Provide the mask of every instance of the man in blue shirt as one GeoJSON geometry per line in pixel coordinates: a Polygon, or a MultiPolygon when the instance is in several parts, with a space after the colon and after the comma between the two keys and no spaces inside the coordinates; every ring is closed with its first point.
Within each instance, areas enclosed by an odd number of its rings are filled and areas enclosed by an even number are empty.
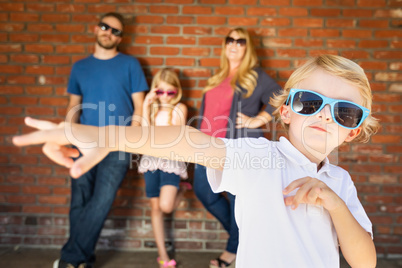
{"type": "MultiPolygon", "coordinates": [[[[117,47],[122,40],[123,28],[123,17],[117,13],[107,13],[101,17],[99,24],[94,29],[96,40],[94,53],[90,56],[75,63],[72,69],[67,90],[70,95],[70,101],[67,110],[66,122],[77,123],[96,126],[117,125],[140,125],[140,121],[144,96],[144,91],[149,89],[141,67],[136,58],[118,52],[117,47]]],[[[105,220],[115,198],[116,193],[128,169],[131,158],[130,154],[119,152],[112,152],[96,166],[79,178],[71,180],[71,203],[69,216],[70,224],[70,235],[68,240],[61,250],[61,258],[54,262],[53,268],[77,267],[82,268],[92,267],[95,260],[95,247],[105,220]]]]}

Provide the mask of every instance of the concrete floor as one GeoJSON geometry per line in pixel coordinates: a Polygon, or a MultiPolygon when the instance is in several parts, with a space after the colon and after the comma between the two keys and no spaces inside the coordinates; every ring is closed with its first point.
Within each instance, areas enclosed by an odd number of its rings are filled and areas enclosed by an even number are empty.
{"type": "MultiPolygon", "coordinates": [[[[59,249],[43,249],[21,248],[0,248],[0,268],[52,268],[53,261],[59,257],[59,249]]],[[[97,252],[97,259],[96,268],[158,268],[156,262],[157,252],[138,252],[116,251],[106,251],[102,250],[97,252]]],[[[209,260],[217,257],[218,253],[214,252],[210,253],[178,252],[176,254],[176,259],[178,262],[177,268],[208,268],[209,260]]],[[[379,259],[377,267],[380,268],[398,268],[402,267],[402,260],[385,260],[379,259]]],[[[349,267],[343,259],[341,262],[341,268],[345,268],[349,267]]]]}

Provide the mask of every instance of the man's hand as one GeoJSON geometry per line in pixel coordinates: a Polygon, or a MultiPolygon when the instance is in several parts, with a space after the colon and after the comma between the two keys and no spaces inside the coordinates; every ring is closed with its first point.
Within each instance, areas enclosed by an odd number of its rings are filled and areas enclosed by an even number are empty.
{"type": "Polygon", "coordinates": [[[334,192],[323,182],[315,178],[306,177],[296,180],[291,183],[282,191],[285,196],[297,188],[299,188],[294,196],[289,196],[285,197],[285,206],[292,206],[293,210],[297,208],[301,203],[307,204],[311,204],[315,205],[322,206],[330,212],[337,209],[343,204],[343,200],[334,192]]]}

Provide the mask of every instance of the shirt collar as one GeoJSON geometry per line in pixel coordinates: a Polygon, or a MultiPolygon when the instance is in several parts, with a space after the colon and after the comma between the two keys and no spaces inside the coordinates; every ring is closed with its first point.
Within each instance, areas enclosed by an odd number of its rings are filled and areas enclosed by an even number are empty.
{"type": "MultiPolygon", "coordinates": [[[[316,171],[317,165],[311,161],[297,149],[292,145],[288,139],[282,136],[277,144],[278,150],[290,161],[300,166],[314,165],[316,171]]],[[[321,168],[318,172],[318,174],[323,173],[327,173],[331,177],[336,178],[340,178],[342,177],[340,169],[330,163],[327,157],[323,160],[323,164],[321,168]]]]}

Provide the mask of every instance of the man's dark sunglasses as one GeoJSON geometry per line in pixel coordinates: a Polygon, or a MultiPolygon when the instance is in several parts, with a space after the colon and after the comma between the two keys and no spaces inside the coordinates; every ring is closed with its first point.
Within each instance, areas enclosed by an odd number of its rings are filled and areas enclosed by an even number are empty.
{"type": "Polygon", "coordinates": [[[226,45],[231,45],[235,43],[238,45],[236,46],[245,46],[246,44],[246,39],[244,38],[235,39],[231,37],[226,37],[225,42],[226,45]]]}
{"type": "Polygon", "coordinates": [[[101,22],[98,25],[102,31],[106,31],[110,29],[111,29],[112,34],[118,37],[121,37],[122,35],[122,31],[114,28],[105,23],[101,22]]]}

